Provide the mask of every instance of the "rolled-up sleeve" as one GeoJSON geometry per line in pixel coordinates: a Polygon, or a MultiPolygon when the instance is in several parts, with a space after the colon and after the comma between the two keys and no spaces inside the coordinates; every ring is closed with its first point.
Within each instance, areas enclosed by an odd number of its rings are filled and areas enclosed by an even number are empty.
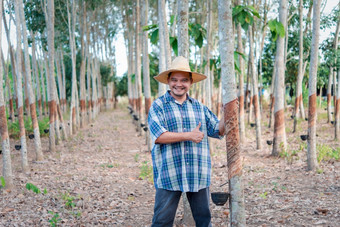
{"type": "Polygon", "coordinates": [[[165,127],[165,123],[163,115],[162,110],[159,106],[154,103],[151,107],[148,116],[148,122],[151,138],[153,142],[154,143],[161,134],[168,131],[165,127]]]}

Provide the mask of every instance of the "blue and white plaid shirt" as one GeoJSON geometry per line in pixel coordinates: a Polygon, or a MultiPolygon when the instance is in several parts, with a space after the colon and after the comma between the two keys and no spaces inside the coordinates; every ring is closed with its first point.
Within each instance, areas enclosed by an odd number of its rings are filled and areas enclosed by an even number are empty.
{"type": "Polygon", "coordinates": [[[215,115],[205,106],[196,100],[188,96],[186,101],[180,104],[172,97],[169,92],[154,101],[150,109],[148,116],[148,121],[151,137],[153,142],[152,147],[152,153],[154,180],[155,187],[173,191],[192,192],[196,192],[202,189],[210,186],[211,176],[211,164],[208,140],[208,137],[220,138],[219,133],[219,121],[215,115]],[[200,130],[206,135],[200,143],[196,143],[189,141],[178,142],[169,144],[155,144],[156,139],[165,132],[189,132],[194,130],[201,121],[201,126],[200,130]]]}

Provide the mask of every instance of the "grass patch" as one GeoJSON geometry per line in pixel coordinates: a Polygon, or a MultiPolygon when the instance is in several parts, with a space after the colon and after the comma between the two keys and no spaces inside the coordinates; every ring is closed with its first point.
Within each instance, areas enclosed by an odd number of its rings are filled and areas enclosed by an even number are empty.
{"type": "MultiPolygon", "coordinates": [[[[21,138],[20,137],[20,128],[18,119],[13,122],[8,122],[8,131],[10,138],[17,139],[21,138]]],[[[45,133],[44,130],[49,128],[49,117],[47,116],[39,120],[38,118],[38,121],[39,129],[41,137],[48,136],[48,133],[45,133]]],[[[31,134],[33,134],[33,129],[32,120],[30,119],[26,120],[24,120],[24,124],[26,133],[26,135],[31,134]]]]}
{"type": "Polygon", "coordinates": [[[327,161],[334,160],[338,161],[340,157],[340,147],[336,148],[337,149],[332,149],[330,146],[321,144],[317,144],[317,148],[316,146],[318,152],[317,159],[318,163],[320,163],[323,161],[327,161]]]}

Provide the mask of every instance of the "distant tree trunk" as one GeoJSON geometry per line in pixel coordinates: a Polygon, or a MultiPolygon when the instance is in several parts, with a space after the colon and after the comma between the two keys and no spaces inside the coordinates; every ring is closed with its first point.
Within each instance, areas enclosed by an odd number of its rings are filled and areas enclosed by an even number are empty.
{"type": "Polygon", "coordinates": [[[328,119],[327,123],[330,123],[332,120],[331,108],[331,104],[332,100],[331,101],[332,95],[332,91],[333,75],[333,68],[334,67],[330,66],[330,70],[328,79],[327,94],[327,113],[328,119]]]}
{"type": "MultiPolygon", "coordinates": [[[[160,51],[159,62],[159,72],[163,72],[164,71],[170,66],[171,60],[170,48],[169,39],[168,29],[166,19],[165,4],[165,0],[158,0],[158,4],[159,32],[160,51]]],[[[166,85],[161,83],[159,83],[158,89],[159,95],[158,93],[159,96],[163,95],[166,91],[166,85]]]]}
{"type": "Polygon", "coordinates": [[[63,57],[63,53],[61,50],[60,55],[61,59],[60,60],[62,71],[62,84],[63,82],[62,89],[63,87],[62,91],[61,100],[61,106],[64,108],[62,108],[64,112],[66,111],[67,107],[66,90],[66,78],[65,67],[63,57]]]}
{"type": "Polygon", "coordinates": [[[212,97],[211,92],[212,94],[211,88],[212,80],[211,76],[210,63],[211,54],[212,44],[211,46],[212,40],[212,0],[208,0],[207,3],[207,41],[205,57],[206,59],[205,74],[207,77],[206,81],[205,79],[204,81],[205,85],[205,89],[206,105],[210,110],[211,108],[211,103],[212,97]]]}
{"type": "MultiPolygon", "coordinates": [[[[244,65],[243,58],[241,57],[239,57],[239,65],[240,69],[239,78],[239,112],[240,132],[240,142],[241,144],[244,143],[245,139],[245,129],[244,110],[244,65]]],[[[244,53],[242,39],[242,29],[240,23],[238,23],[237,28],[238,46],[237,50],[241,53],[244,53]]],[[[241,1],[239,0],[238,3],[240,6],[241,2],[241,1]]]]}
{"type": "Polygon", "coordinates": [[[294,114],[294,121],[293,132],[296,132],[297,120],[299,116],[300,107],[300,103],[302,100],[302,89],[303,71],[303,67],[304,61],[303,63],[304,58],[303,49],[303,0],[300,0],[299,7],[299,65],[297,82],[296,87],[295,109],[294,114]]]}
{"type": "Polygon", "coordinates": [[[253,26],[249,26],[249,44],[250,48],[249,61],[252,77],[253,91],[253,99],[255,116],[256,132],[257,149],[262,149],[261,134],[262,134],[261,127],[261,117],[259,101],[258,94],[259,94],[258,87],[258,77],[254,61],[254,53],[253,46],[254,42],[253,37],[253,26]]]}
{"type": "MultiPolygon", "coordinates": [[[[44,59],[40,64],[40,75],[42,91],[42,103],[44,114],[45,115],[47,114],[46,95],[46,86],[48,86],[45,82],[44,71],[44,67],[43,65],[48,63],[48,59],[44,57],[44,59]]],[[[45,72],[46,80],[48,76],[49,76],[47,72],[47,68],[45,66],[45,72]]]]}
{"type": "Polygon", "coordinates": [[[316,99],[316,88],[317,78],[318,56],[319,43],[320,23],[320,10],[321,0],[313,0],[313,26],[312,35],[311,52],[311,56],[309,72],[310,72],[309,79],[309,100],[308,123],[308,135],[307,146],[308,144],[307,151],[307,169],[310,171],[315,171],[317,167],[316,138],[316,120],[317,116],[316,99]]]}
{"type": "Polygon", "coordinates": [[[47,11],[46,9],[47,25],[48,56],[49,64],[49,80],[48,78],[49,84],[49,119],[50,117],[49,126],[50,124],[49,131],[49,148],[50,152],[55,152],[55,117],[56,105],[56,101],[53,83],[54,83],[54,57],[55,53],[54,42],[54,18],[55,20],[54,11],[55,13],[54,6],[54,1],[48,0],[47,1],[47,11]]]}
{"type": "MultiPolygon", "coordinates": [[[[29,171],[28,167],[27,152],[26,135],[24,123],[23,109],[22,78],[22,55],[21,42],[22,44],[21,35],[21,30],[20,19],[16,19],[16,35],[17,41],[16,39],[17,44],[16,59],[16,70],[17,76],[16,74],[17,82],[16,86],[17,90],[18,104],[17,108],[18,110],[18,115],[20,131],[21,150],[21,154],[22,160],[21,164],[23,172],[25,173],[29,171]]],[[[15,4],[14,5],[16,18],[20,18],[20,13],[19,8],[20,0],[16,0],[15,4]]]]}
{"type": "Polygon", "coordinates": [[[275,87],[276,71],[276,65],[274,60],[274,63],[272,75],[271,87],[270,102],[270,108],[269,119],[268,128],[271,128],[271,126],[273,122],[274,117],[273,117],[275,101],[274,91],[275,87]]]}
{"type": "MultiPolygon", "coordinates": [[[[5,186],[8,190],[9,189],[13,188],[13,182],[12,171],[11,162],[10,143],[8,134],[7,121],[5,102],[3,94],[3,65],[1,60],[0,62],[0,129],[2,145],[2,160],[3,164],[2,168],[2,172],[5,182],[5,186]]],[[[2,33],[2,23],[1,23],[3,15],[3,1],[0,1],[0,33],[1,35],[2,33]]],[[[0,42],[2,45],[2,36],[0,35],[0,42]]]]}
{"type": "MultiPolygon", "coordinates": [[[[6,35],[10,57],[12,69],[13,87],[14,87],[13,91],[13,95],[12,104],[13,106],[13,99],[16,103],[16,108],[18,108],[18,105],[16,91],[15,86],[16,88],[16,65],[14,53],[11,42],[10,34],[9,29],[7,25],[6,18],[6,16],[4,16],[2,17],[6,35]]],[[[14,122],[15,121],[14,116],[14,108],[12,113],[12,111],[11,110],[11,114],[12,122],[14,122]]],[[[4,8],[3,8],[1,13],[4,15],[4,8]]],[[[10,100],[11,102],[11,99],[10,100]]]]}
{"type": "Polygon", "coordinates": [[[82,128],[85,126],[86,112],[86,95],[85,76],[86,61],[85,50],[85,45],[84,36],[86,25],[86,3],[85,1],[81,3],[82,5],[82,12],[81,31],[81,58],[80,77],[80,110],[81,112],[80,117],[81,115],[80,124],[80,128],[82,128]]]}
{"type": "Polygon", "coordinates": [[[238,103],[234,67],[234,58],[232,57],[234,53],[234,36],[232,26],[232,11],[231,7],[232,5],[231,0],[218,0],[219,44],[219,51],[221,58],[221,74],[223,94],[224,118],[226,133],[226,143],[228,166],[229,192],[230,194],[229,202],[230,212],[230,226],[246,226],[242,178],[242,164],[240,152],[239,130],[238,121],[238,103]]]}
{"type": "Polygon", "coordinates": [[[183,0],[178,2],[177,14],[178,18],[177,30],[178,48],[178,55],[184,57],[188,59],[189,57],[189,42],[188,23],[188,0],[183,0]]]}
{"type": "Polygon", "coordinates": [[[75,8],[75,3],[73,0],[71,6],[69,6],[69,4],[68,0],[67,1],[67,7],[68,21],[68,25],[70,40],[71,59],[72,61],[72,78],[71,82],[72,86],[71,93],[71,97],[70,118],[70,135],[74,134],[76,130],[77,126],[76,119],[76,114],[75,110],[76,106],[76,89],[77,91],[76,67],[75,38],[75,23],[76,25],[75,17],[76,13],[75,8]]]}
{"type": "Polygon", "coordinates": [[[23,4],[22,0],[18,1],[20,17],[22,28],[23,39],[24,43],[25,63],[25,71],[26,73],[25,80],[27,88],[27,92],[26,94],[28,97],[30,109],[34,135],[35,152],[36,156],[36,161],[42,161],[43,159],[43,155],[41,147],[40,133],[38,121],[37,117],[36,108],[35,96],[32,88],[31,67],[28,47],[27,30],[26,26],[26,22],[24,13],[23,4]]]}
{"type": "MultiPolygon", "coordinates": [[[[146,120],[151,106],[151,99],[150,80],[149,63],[148,42],[148,31],[143,31],[142,36],[143,44],[142,44],[143,67],[143,83],[144,87],[145,105],[145,118],[146,120]]],[[[148,0],[143,0],[142,3],[142,26],[146,26],[148,23],[148,0]]],[[[151,151],[151,146],[150,135],[148,131],[146,133],[146,142],[148,147],[148,151],[151,151]]],[[[147,119],[145,123],[147,127],[147,119]]]]}
{"type": "MultiPolygon", "coordinates": [[[[285,64],[284,55],[283,51],[276,51],[276,55],[275,59],[276,69],[275,89],[274,100],[275,100],[274,107],[275,118],[274,122],[274,134],[272,155],[278,156],[281,149],[286,149],[286,140],[284,106],[285,82],[285,64]]],[[[281,0],[279,10],[279,20],[283,25],[285,29],[285,32],[287,32],[287,0],[281,0]]],[[[280,35],[277,40],[277,50],[284,50],[284,39],[280,35]]]]}
{"type": "Polygon", "coordinates": [[[137,91],[136,90],[137,106],[137,111],[139,120],[137,122],[137,128],[139,132],[140,135],[142,135],[142,130],[141,125],[143,116],[142,109],[142,92],[141,71],[141,46],[140,41],[141,37],[140,32],[140,23],[141,19],[140,10],[140,0],[136,0],[136,6],[135,11],[136,15],[135,40],[135,79],[137,91]]]}
{"type": "Polygon", "coordinates": [[[38,104],[39,114],[39,118],[43,117],[42,116],[42,110],[41,99],[41,95],[40,84],[38,74],[38,70],[36,56],[36,45],[35,36],[31,30],[32,46],[32,58],[33,74],[35,78],[37,94],[36,92],[36,101],[38,104]]]}
{"type": "MultiPolygon", "coordinates": [[[[338,67],[337,71],[338,79],[338,87],[337,92],[336,92],[334,88],[334,97],[337,93],[337,99],[335,104],[334,102],[335,124],[335,139],[338,140],[340,139],[340,70],[338,67]]],[[[336,54],[336,56],[339,56],[338,51],[338,41],[340,25],[340,13],[338,13],[338,18],[333,45],[334,51],[336,54]]],[[[334,62],[334,66],[338,65],[337,64],[338,58],[335,58],[334,62]]],[[[338,3],[338,10],[340,6],[340,3],[338,3]]],[[[333,80],[333,84],[335,84],[335,80],[333,80]]]]}

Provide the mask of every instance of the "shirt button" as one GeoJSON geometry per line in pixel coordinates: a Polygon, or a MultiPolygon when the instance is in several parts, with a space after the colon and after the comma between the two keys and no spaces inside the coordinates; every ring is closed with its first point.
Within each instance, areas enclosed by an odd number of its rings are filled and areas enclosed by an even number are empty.
{"type": "Polygon", "coordinates": [[[188,165],[189,165],[189,162],[185,163],[188,165]]]}

